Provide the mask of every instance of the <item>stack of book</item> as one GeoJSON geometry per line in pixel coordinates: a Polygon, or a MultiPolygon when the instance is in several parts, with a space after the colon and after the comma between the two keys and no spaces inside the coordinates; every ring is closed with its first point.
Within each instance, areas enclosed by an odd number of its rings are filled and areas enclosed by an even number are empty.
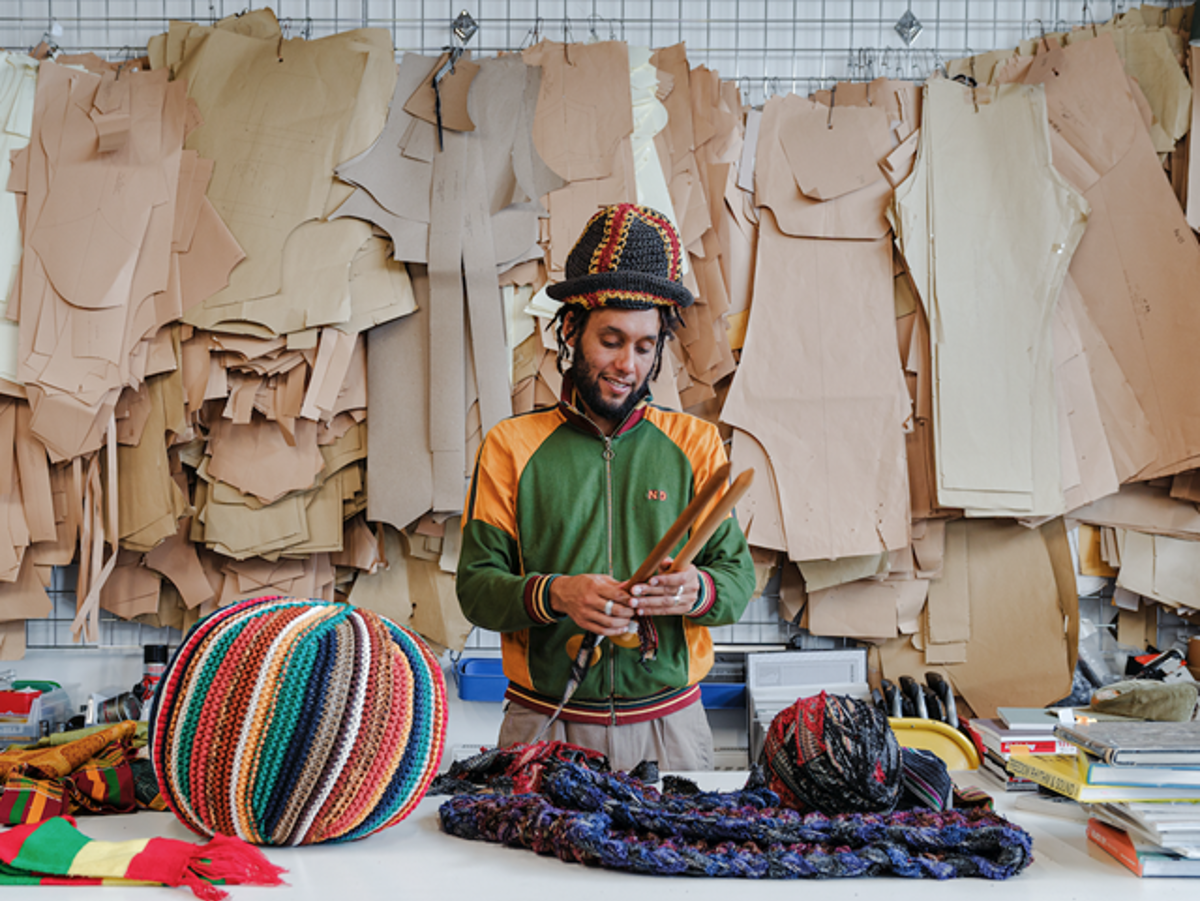
{"type": "Polygon", "coordinates": [[[1014,751],[1008,763],[1009,772],[1089,805],[1088,837],[1140,876],[1200,876],[1200,722],[1174,723],[1138,722],[1097,722],[1055,726],[1053,735],[1076,746],[1076,755],[1035,755],[1014,751]]]}
{"type": "Polygon", "coordinates": [[[1008,773],[1007,765],[1012,753],[1016,751],[1036,756],[1055,755],[1074,755],[1076,746],[1052,734],[1058,719],[1043,714],[1041,710],[1028,711],[1022,708],[998,708],[999,718],[978,718],[970,720],[970,725],[980,737],[984,751],[980,767],[1001,781],[1006,791],[1036,791],[1038,784],[1032,780],[1008,773]]]}
{"type": "Polygon", "coordinates": [[[1200,801],[1119,802],[1095,804],[1090,811],[1094,817],[1127,833],[1134,840],[1146,845],[1154,846],[1179,855],[1196,858],[1200,865],[1197,850],[1200,846],[1200,801]]]}

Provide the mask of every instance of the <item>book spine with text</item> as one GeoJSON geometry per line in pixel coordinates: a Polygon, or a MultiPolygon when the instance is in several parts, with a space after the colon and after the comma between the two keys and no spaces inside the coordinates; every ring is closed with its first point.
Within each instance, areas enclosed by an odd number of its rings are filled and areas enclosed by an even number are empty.
{"type": "Polygon", "coordinates": [[[1078,800],[1082,787],[1079,779],[1069,779],[1057,773],[1048,771],[1031,764],[1029,760],[1018,757],[1011,757],[1008,762],[1008,770],[1011,774],[1028,779],[1066,796],[1078,800]]]}
{"type": "Polygon", "coordinates": [[[1031,754],[1073,754],[1077,750],[1073,744],[1052,739],[1043,739],[1035,741],[1019,740],[1001,740],[992,745],[985,740],[985,745],[1003,755],[1007,755],[1015,751],[1025,751],[1031,754]]]}
{"type": "Polygon", "coordinates": [[[1142,866],[1132,842],[1125,833],[1094,818],[1089,818],[1087,826],[1087,835],[1089,839],[1137,875],[1142,876],[1142,866]]]}

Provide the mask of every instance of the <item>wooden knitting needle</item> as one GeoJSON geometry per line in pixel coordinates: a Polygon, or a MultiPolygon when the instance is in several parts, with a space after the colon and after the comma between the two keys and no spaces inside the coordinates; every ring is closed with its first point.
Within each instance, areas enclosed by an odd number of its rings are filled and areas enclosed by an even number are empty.
{"type": "MultiPolygon", "coordinates": [[[[693,531],[691,536],[666,572],[673,574],[685,570],[748,489],[753,479],[754,469],[747,469],[741,473],[706,517],[693,531]]],[[[613,641],[625,647],[635,647],[640,641],[629,643],[621,640],[627,636],[620,636],[613,641]]],[[[652,574],[652,570],[645,573],[643,580],[652,574]]],[[[662,551],[664,555],[669,546],[662,551]]],[[[633,579],[630,584],[635,584],[633,579]]]]}
{"type": "MultiPolygon", "coordinates": [[[[664,535],[626,584],[632,585],[644,582],[657,570],[663,558],[697,520],[703,511],[725,484],[731,465],[725,462],[714,472],[664,535]]],[[[559,705],[534,738],[534,743],[541,740],[558,717],[586,674],[591,656],[600,639],[598,634],[589,632],[584,637],[572,666],[569,678],[559,705]]],[[[686,561],[679,568],[685,568],[694,557],[732,507],[732,502],[727,507],[723,497],[714,512],[725,508],[718,518],[707,517],[700,531],[707,527],[707,536],[697,544],[694,538],[687,543],[670,570],[676,572],[675,565],[687,554],[686,561]]],[[[738,491],[737,498],[744,494],[748,482],[738,491]]],[[[739,481],[747,474],[739,475],[739,481]]]]}
{"type": "Polygon", "coordinates": [[[710,477],[649,554],[640,566],[629,579],[627,584],[632,585],[643,583],[656,572],[661,561],[686,533],[699,518],[704,509],[716,496],[728,479],[731,464],[723,463],[710,477]]]}
{"type": "Polygon", "coordinates": [[[721,523],[750,487],[754,476],[754,469],[750,468],[740,473],[710,513],[704,519],[674,560],[668,572],[673,573],[681,571],[687,567],[712,536],[721,523]]]}
{"type": "MultiPolygon", "coordinates": [[[[688,531],[700,517],[704,509],[717,495],[725,485],[730,469],[730,463],[724,463],[715,470],[627,582],[630,586],[644,582],[657,570],[661,561],[671,549],[688,531]]],[[[568,700],[586,674],[590,658],[600,639],[598,634],[589,632],[585,635],[572,666],[571,673],[564,696],[563,705],[568,700]]]]}

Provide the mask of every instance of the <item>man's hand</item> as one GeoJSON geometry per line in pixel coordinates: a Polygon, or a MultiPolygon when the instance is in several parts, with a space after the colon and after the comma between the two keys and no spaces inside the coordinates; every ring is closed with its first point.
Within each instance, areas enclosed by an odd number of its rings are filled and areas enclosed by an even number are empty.
{"type": "Polygon", "coordinates": [[[685,615],[693,609],[697,601],[699,589],[699,575],[694,565],[690,565],[680,572],[668,573],[674,558],[667,557],[661,562],[658,573],[642,584],[626,586],[632,596],[631,604],[635,607],[638,615],[651,616],[685,615]]]}
{"type": "Polygon", "coordinates": [[[610,637],[622,634],[626,631],[634,612],[632,599],[623,584],[606,575],[594,574],[583,574],[572,576],[559,576],[552,581],[550,587],[550,605],[555,611],[566,615],[582,628],[591,632],[610,637]]]}

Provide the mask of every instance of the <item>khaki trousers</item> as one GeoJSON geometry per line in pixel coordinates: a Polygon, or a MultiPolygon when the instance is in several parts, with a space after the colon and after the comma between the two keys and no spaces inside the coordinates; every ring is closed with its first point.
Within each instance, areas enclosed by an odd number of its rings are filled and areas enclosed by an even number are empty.
{"type": "MultiPolygon", "coordinates": [[[[713,738],[702,704],[698,702],[683,709],[654,720],[618,726],[556,721],[545,736],[544,740],[563,741],[598,751],[606,755],[613,770],[629,771],[643,760],[655,760],[661,770],[670,772],[707,771],[713,768],[713,738]]],[[[549,717],[513,702],[506,702],[505,716],[499,734],[498,744],[502,747],[517,743],[531,743],[549,717]]]]}

